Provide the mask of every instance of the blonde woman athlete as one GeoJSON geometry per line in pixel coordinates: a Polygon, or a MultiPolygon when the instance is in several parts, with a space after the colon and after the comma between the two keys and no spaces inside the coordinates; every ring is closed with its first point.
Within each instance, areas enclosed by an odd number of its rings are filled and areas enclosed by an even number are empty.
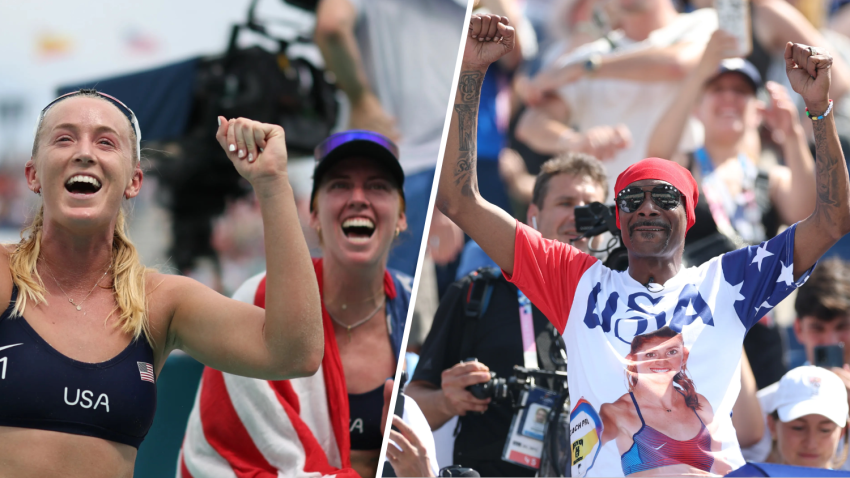
{"type": "Polygon", "coordinates": [[[132,477],[137,448],[152,424],[156,401],[156,378],[171,350],[181,349],[208,366],[227,372],[266,379],[283,379],[309,375],[318,369],[323,353],[323,332],[317,281],[303,279],[314,274],[287,176],[287,153],[282,128],[245,119],[221,119],[216,137],[239,172],[253,186],[261,206],[265,229],[268,281],[279,293],[268,297],[265,309],[226,298],[192,279],[158,273],[144,267],[126,233],[122,202],[139,194],[144,175],[140,167],[140,133],[134,113],[117,99],[93,90],[81,90],[55,99],[40,114],[31,157],[25,168],[28,187],[44,201],[21,242],[0,250],[0,268],[8,268],[10,274],[0,274],[0,302],[9,304],[0,317],[0,477],[132,477]]]}

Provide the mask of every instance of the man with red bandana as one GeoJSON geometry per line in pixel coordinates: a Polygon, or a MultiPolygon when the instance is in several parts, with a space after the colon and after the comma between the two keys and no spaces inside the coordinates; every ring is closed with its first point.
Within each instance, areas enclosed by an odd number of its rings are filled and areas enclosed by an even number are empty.
{"type": "Polygon", "coordinates": [[[741,346],[749,327],[805,281],[820,256],[850,229],[850,184],[834,124],[829,94],[831,55],[816,48],[788,42],[785,53],[786,69],[792,88],[806,101],[816,139],[817,205],[813,214],[767,242],[719,256],[697,268],[682,267],[684,236],[693,223],[698,188],[689,172],[670,161],[650,157],[631,166],[618,177],[615,186],[617,221],[629,259],[629,269],[622,273],[604,267],[598,260],[568,245],[548,240],[481,198],[476,184],[475,127],[481,81],[488,65],[514,48],[514,32],[507,18],[494,15],[474,15],[470,21],[437,197],[437,207],[472,237],[561,332],[568,347],[571,401],[570,451],[573,476],[724,474],[744,464],[729,415],[740,388],[741,346]]]}

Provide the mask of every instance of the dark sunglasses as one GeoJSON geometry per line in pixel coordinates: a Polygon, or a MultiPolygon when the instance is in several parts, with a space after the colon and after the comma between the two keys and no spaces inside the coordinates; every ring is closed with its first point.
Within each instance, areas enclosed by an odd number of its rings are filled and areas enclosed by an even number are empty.
{"type": "Polygon", "coordinates": [[[674,209],[680,205],[682,196],[679,190],[670,185],[658,185],[644,188],[630,186],[623,189],[617,196],[617,205],[622,212],[631,213],[637,211],[645,200],[645,193],[649,192],[652,199],[657,206],[668,211],[674,209]]]}

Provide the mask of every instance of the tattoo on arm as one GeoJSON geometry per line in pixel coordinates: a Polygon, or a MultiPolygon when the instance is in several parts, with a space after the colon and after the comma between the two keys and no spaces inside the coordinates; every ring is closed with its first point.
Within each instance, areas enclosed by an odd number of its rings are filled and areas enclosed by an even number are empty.
{"type": "Polygon", "coordinates": [[[840,201],[839,196],[841,189],[841,182],[843,178],[843,170],[839,161],[844,161],[843,156],[840,151],[833,151],[829,141],[830,131],[825,121],[813,121],[813,129],[816,146],[816,169],[817,209],[823,211],[827,218],[831,218],[835,208],[839,207],[840,201]]]}
{"type": "Polygon", "coordinates": [[[466,197],[472,197],[477,189],[476,151],[477,133],[477,117],[479,108],[480,90],[484,75],[478,71],[462,71],[458,83],[458,101],[453,108],[458,115],[459,153],[454,173],[455,179],[455,185],[461,189],[461,194],[466,197]]]}

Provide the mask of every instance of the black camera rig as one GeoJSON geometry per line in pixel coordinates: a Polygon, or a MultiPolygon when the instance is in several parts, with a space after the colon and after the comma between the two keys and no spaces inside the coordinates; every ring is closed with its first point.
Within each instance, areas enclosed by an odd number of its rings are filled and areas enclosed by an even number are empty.
{"type": "Polygon", "coordinates": [[[601,250],[589,249],[593,252],[608,252],[608,257],[605,262],[606,266],[614,270],[625,271],[628,267],[628,253],[622,242],[621,232],[616,223],[615,206],[607,206],[599,202],[594,202],[584,206],[575,207],[575,218],[576,230],[583,234],[570,242],[581,239],[593,237],[609,231],[612,236],[607,246],[601,250]]]}

